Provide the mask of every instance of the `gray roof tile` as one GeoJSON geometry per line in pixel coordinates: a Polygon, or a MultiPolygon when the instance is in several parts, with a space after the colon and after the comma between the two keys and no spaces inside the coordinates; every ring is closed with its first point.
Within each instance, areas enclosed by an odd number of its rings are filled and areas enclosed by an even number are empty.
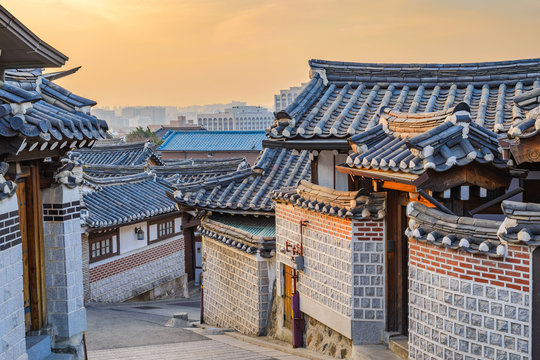
{"type": "Polygon", "coordinates": [[[393,110],[411,113],[431,112],[448,109],[460,102],[468,103],[471,109],[471,116],[474,122],[492,131],[506,132],[516,117],[522,110],[512,102],[512,98],[532,89],[540,87],[540,59],[526,60],[465,64],[374,64],[335,62],[320,60],[310,60],[312,79],[303,91],[287,109],[276,114],[276,119],[269,131],[270,138],[297,138],[330,137],[343,138],[360,133],[378,124],[378,113],[382,107],[387,106],[393,110]]]}

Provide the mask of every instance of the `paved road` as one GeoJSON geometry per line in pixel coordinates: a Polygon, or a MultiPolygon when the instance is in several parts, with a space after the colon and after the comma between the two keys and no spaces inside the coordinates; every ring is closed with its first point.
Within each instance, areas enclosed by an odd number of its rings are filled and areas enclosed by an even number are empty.
{"type": "Polygon", "coordinates": [[[88,329],[86,334],[89,360],[150,360],[179,359],[194,360],[198,359],[249,360],[267,360],[271,359],[288,360],[301,360],[302,358],[264,347],[253,345],[225,335],[205,335],[201,329],[186,329],[165,327],[164,325],[172,316],[176,312],[188,312],[189,320],[194,321],[199,320],[199,303],[197,299],[193,300],[174,300],[139,303],[99,304],[91,304],[87,306],[88,329]]]}

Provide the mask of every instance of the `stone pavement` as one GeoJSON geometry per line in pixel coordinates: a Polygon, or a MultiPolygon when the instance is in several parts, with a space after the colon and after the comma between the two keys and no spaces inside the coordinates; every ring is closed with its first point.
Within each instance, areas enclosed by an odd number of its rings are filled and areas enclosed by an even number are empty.
{"type": "Polygon", "coordinates": [[[180,299],[139,303],[95,304],[87,304],[88,330],[86,334],[87,340],[88,356],[89,360],[152,360],[179,359],[194,360],[198,359],[263,360],[277,359],[282,360],[301,360],[305,358],[243,341],[226,335],[206,335],[204,330],[196,328],[170,328],[163,325],[177,312],[187,312],[190,320],[195,321],[199,320],[199,303],[196,296],[189,299],[180,299]]]}
{"type": "Polygon", "coordinates": [[[305,360],[305,358],[299,357],[275,350],[250,344],[230,337],[225,335],[210,335],[207,340],[157,345],[153,345],[114,349],[89,351],[89,360],[156,360],[171,359],[194,360],[204,359],[237,360],[305,360]]]}

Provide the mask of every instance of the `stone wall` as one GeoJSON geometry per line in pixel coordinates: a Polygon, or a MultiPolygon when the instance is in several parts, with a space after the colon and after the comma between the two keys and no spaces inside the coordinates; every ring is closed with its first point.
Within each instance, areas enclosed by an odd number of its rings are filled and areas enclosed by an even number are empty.
{"type": "Polygon", "coordinates": [[[474,255],[425,244],[410,239],[409,244],[409,355],[411,359],[441,358],[469,358],[523,360],[531,358],[531,331],[530,327],[531,305],[531,254],[528,246],[509,246],[508,257],[501,259],[491,259],[481,255],[474,255]]]}
{"type": "Polygon", "coordinates": [[[130,252],[104,261],[89,265],[89,294],[87,300],[95,302],[121,302],[139,295],[170,281],[185,276],[185,270],[184,241],[182,237],[176,237],[139,249],[130,252]]]}
{"type": "Polygon", "coordinates": [[[353,318],[352,331],[355,344],[372,343],[381,343],[384,329],[385,329],[385,260],[384,227],[384,221],[380,220],[374,221],[353,222],[353,235],[352,239],[353,255],[353,318]]]}
{"type": "Polygon", "coordinates": [[[17,199],[15,195],[11,197],[0,201],[0,322],[0,358],[4,359],[27,359],[25,339],[24,300],[23,296],[22,257],[22,253],[21,236],[19,226],[17,199]]]}
{"type": "Polygon", "coordinates": [[[273,281],[272,276],[274,259],[262,259],[259,255],[249,254],[227,246],[203,235],[202,242],[203,259],[204,319],[205,323],[216,326],[234,329],[242,333],[252,335],[264,335],[266,331],[271,293],[269,289],[273,281]]]}
{"type": "MultiPolygon", "coordinates": [[[[288,204],[276,203],[276,249],[286,248],[286,241],[300,244],[300,220],[307,220],[308,224],[303,229],[304,269],[300,272],[297,287],[300,297],[300,310],[306,314],[350,339],[356,344],[367,343],[381,343],[384,326],[384,221],[352,221],[300,208],[288,204]]],[[[278,252],[277,263],[292,266],[289,254],[278,252]]],[[[278,296],[283,294],[282,278],[278,275],[278,296]]]]}
{"type": "Polygon", "coordinates": [[[86,330],[86,313],[83,300],[82,252],[81,243],[80,208],[78,188],[71,189],[65,186],[56,186],[43,190],[43,222],[45,273],[47,300],[47,316],[49,324],[54,326],[55,336],[51,339],[53,348],[63,351],[67,351],[76,354],[79,358],[84,357],[84,350],[82,344],[82,332],[86,330]]]}

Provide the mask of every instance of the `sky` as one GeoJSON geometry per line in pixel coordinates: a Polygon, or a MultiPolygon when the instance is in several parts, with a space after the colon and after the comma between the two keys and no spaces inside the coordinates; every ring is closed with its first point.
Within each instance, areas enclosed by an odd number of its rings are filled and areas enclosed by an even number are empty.
{"type": "Polygon", "coordinates": [[[372,62],[476,62],[540,57],[537,22],[540,17],[540,1],[534,0],[291,0],[0,0],[2,5],[42,39],[71,58],[63,68],[82,66],[79,72],[57,82],[75,93],[98,101],[98,106],[155,105],[185,106],[199,104],[226,103],[232,100],[246,101],[251,105],[272,106],[274,93],[309,80],[308,60],[313,58],[343,61],[372,62]]]}

